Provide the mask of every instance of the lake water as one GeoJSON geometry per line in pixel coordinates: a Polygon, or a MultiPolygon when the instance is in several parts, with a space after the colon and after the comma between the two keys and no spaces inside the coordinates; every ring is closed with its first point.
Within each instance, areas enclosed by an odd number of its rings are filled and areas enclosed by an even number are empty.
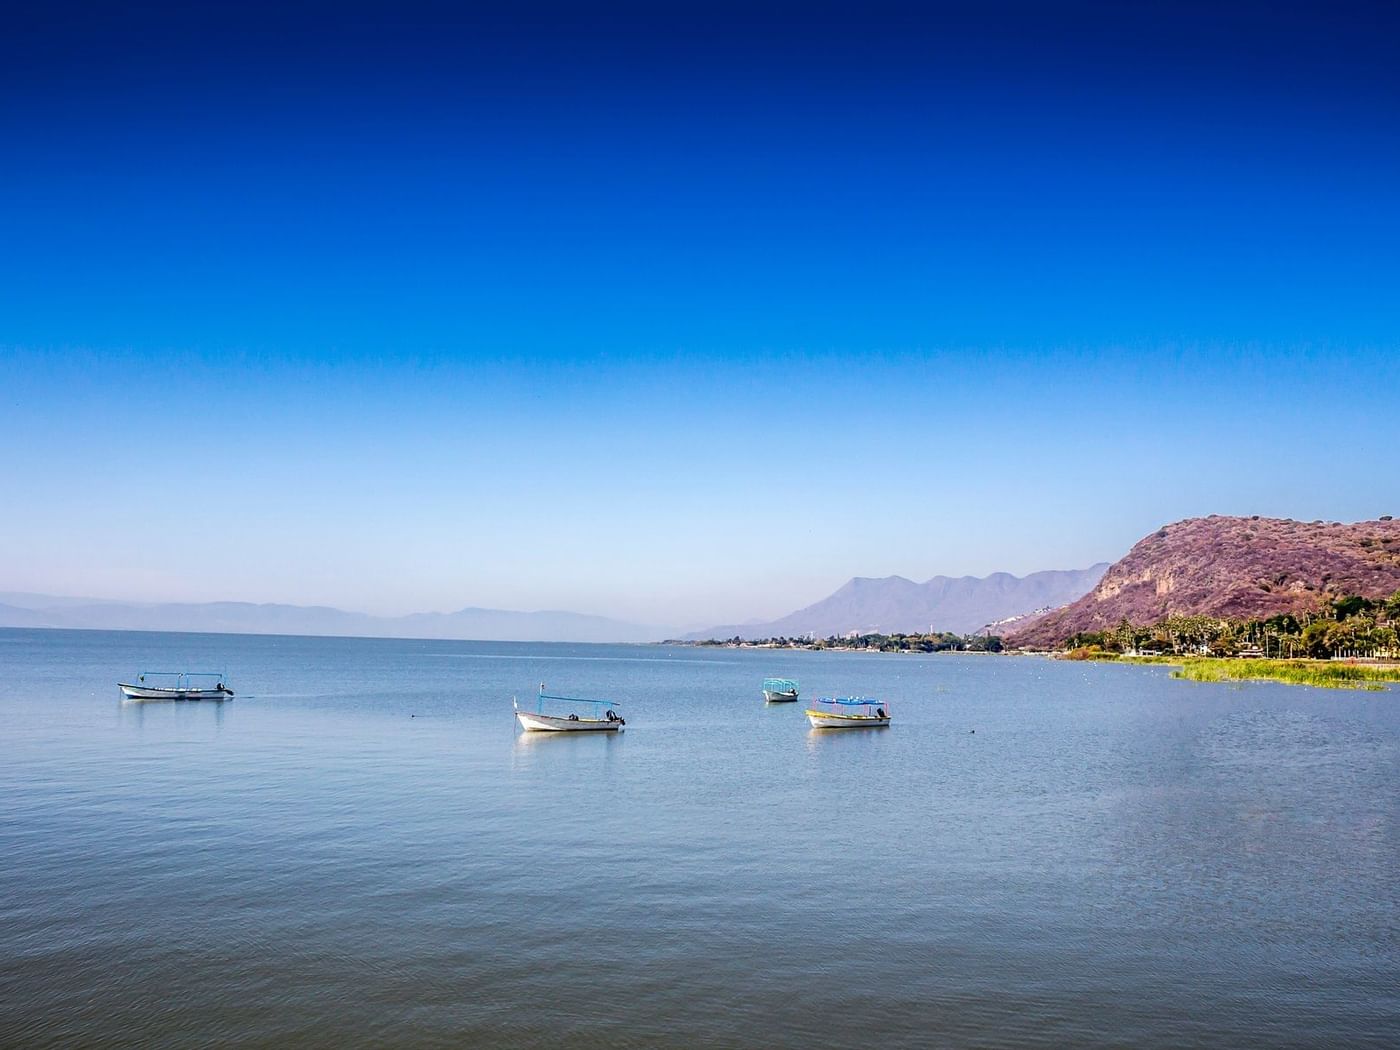
{"type": "Polygon", "coordinates": [[[15,1046],[927,1047],[1018,1046],[1248,1047],[1400,1045],[1400,695],[1172,682],[1164,670],[962,655],[908,656],[593,646],[0,630],[0,1045],[15,1046]],[[617,698],[629,724],[622,735],[523,735],[514,728],[509,698],[530,696],[542,680],[554,691],[617,698]],[[800,704],[764,707],[758,690],[765,674],[799,677],[805,695],[860,692],[891,701],[891,729],[824,733],[808,729],[800,704]],[[226,668],[239,697],[230,703],[122,704],[115,683],[142,668],[226,668]]]}

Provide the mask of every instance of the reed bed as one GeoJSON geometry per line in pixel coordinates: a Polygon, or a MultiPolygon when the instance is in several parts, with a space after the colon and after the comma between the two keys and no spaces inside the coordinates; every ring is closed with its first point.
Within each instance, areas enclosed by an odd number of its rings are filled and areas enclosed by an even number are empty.
{"type": "Polygon", "coordinates": [[[1175,678],[1203,682],[1244,681],[1280,681],[1290,684],[1329,688],[1381,690],[1389,683],[1400,682],[1400,666],[1367,665],[1328,661],[1299,661],[1252,659],[1187,658],[1179,661],[1180,667],[1171,675],[1175,678]]]}

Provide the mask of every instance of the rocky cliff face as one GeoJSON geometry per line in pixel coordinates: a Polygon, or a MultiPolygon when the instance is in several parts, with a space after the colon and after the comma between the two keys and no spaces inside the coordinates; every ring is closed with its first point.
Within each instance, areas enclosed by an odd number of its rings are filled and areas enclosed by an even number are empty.
{"type": "Polygon", "coordinates": [[[1381,598],[1400,589],[1400,522],[1386,519],[1349,524],[1215,516],[1167,524],[1135,545],[1125,558],[1113,565],[1090,593],[1009,636],[1008,645],[1023,647],[1055,647],[1076,632],[1115,628],[1124,618],[1143,626],[1173,615],[1203,615],[1234,618],[1264,617],[1314,607],[1323,596],[1347,593],[1381,598]]]}

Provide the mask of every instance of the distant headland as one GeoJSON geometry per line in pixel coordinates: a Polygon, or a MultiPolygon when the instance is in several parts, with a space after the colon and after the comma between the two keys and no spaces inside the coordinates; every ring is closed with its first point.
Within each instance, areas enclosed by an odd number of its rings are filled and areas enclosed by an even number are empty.
{"type": "Polygon", "coordinates": [[[760,639],[738,635],[689,644],[868,652],[1055,652],[1069,659],[1175,663],[1183,666],[1176,676],[1195,680],[1268,679],[1311,685],[1371,688],[1400,679],[1400,526],[1391,516],[1349,524],[1214,515],[1171,523],[1145,537],[1122,559],[1105,570],[1090,592],[1057,608],[1010,616],[973,632],[883,633],[854,630],[821,638],[778,636],[760,639]]]}
{"type": "MultiPolygon", "coordinates": [[[[1353,597],[1367,604],[1383,603],[1400,589],[1400,524],[1390,516],[1348,524],[1332,522],[1213,515],[1166,524],[1141,540],[1083,597],[1007,633],[1006,642],[1010,648],[1054,649],[1097,634],[1122,633],[1125,624],[1135,629],[1153,628],[1186,618],[1198,618],[1252,633],[1247,625],[1289,618],[1295,621],[1316,620],[1354,607],[1336,602],[1353,597]]],[[[1333,652],[1394,647],[1384,632],[1375,639],[1357,637],[1355,645],[1333,647],[1333,652]]],[[[1194,641],[1207,646],[1230,634],[1223,625],[1215,639],[1198,630],[1194,641]]],[[[1389,623],[1382,610],[1380,628],[1389,623]]]]}

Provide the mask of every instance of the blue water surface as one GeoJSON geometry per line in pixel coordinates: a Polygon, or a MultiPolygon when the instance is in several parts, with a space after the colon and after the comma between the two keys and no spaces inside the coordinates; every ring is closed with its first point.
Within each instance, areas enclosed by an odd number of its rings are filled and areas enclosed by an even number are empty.
{"type": "Polygon", "coordinates": [[[845,654],[689,648],[0,630],[0,1043],[6,1046],[944,1047],[1171,1047],[1394,1046],[1400,1043],[1400,694],[1173,682],[1165,668],[1064,663],[1022,656],[845,654]],[[628,722],[623,734],[520,734],[511,718],[511,695],[529,698],[543,681],[551,691],[615,699],[628,722]],[[763,677],[795,676],[805,695],[872,695],[887,702],[895,719],[889,730],[812,731],[799,704],[764,705],[763,677]],[[115,683],[144,668],[226,669],[238,699],[225,703],[122,703],[115,683]]]}

